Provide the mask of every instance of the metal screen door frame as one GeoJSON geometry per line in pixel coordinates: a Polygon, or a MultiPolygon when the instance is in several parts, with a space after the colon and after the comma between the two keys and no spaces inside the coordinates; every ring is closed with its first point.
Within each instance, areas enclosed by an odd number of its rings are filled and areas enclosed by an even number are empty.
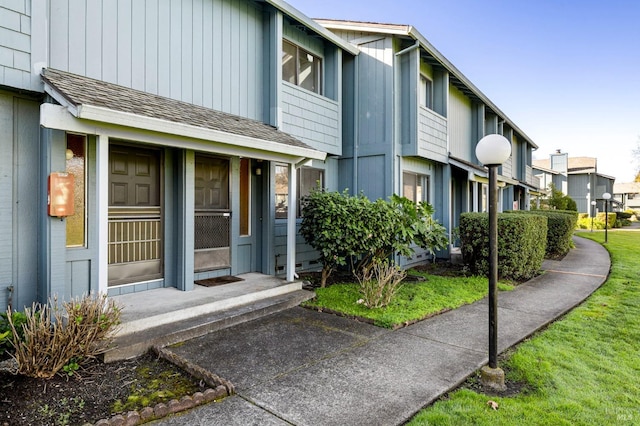
{"type": "Polygon", "coordinates": [[[194,208],[194,271],[199,272],[231,267],[231,212],[229,205],[230,159],[197,154],[195,157],[194,208]]]}

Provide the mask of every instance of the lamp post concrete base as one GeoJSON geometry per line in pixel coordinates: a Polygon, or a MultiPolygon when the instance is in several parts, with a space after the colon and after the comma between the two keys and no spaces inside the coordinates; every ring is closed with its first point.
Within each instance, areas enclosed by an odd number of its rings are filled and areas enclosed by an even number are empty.
{"type": "Polygon", "coordinates": [[[480,381],[482,385],[493,389],[497,391],[504,391],[506,388],[504,380],[505,375],[503,370],[499,367],[493,368],[487,365],[482,367],[480,373],[480,381]]]}

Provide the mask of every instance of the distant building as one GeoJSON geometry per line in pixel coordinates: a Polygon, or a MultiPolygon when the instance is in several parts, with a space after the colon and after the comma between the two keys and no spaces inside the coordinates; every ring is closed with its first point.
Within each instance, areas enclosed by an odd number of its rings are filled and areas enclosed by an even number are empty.
{"type": "Polygon", "coordinates": [[[626,183],[618,183],[614,184],[613,195],[614,200],[619,203],[621,210],[631,210],[640,211],[640,182],[630,182],[626,183]]]}
{"type": "Polygon", "coordinates": [[[539,160],[533,160],[534,175],[540,179],[540,190],[547,190],[550,183],[570,197],[576,202],[578,212],[593,214],[590,210],[592,200],[596,202],[598,211],[604,211],[604,201],[601,196],[606,192],[613,194],[613,188],[615,177],[608,176],[597,172],[597,159],[593,157],[569,157],[568,153],[562,153],[559,149],[547,159],[539,160]]]}

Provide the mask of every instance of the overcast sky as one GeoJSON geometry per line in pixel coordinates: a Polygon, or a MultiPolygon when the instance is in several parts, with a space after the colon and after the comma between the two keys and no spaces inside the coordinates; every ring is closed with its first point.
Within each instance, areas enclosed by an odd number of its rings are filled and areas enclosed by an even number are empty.
{"type": "Polygon", "coordinates": [[[412,25],[540,147],[534,154],[535,159],[546,158],[558,148],[572,156],[588,156],[598,158],[598,172],[617,178],[616,182],[632,181],[639,164],[633,162],[632,152],[640,139],[640,1],[629,0],[383,0],[287,0],[291,5],[310,17],[412,25]]]}

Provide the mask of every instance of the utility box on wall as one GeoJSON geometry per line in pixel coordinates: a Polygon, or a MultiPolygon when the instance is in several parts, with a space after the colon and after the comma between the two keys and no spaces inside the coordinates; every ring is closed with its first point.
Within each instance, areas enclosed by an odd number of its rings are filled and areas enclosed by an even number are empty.
{"type": "Polygon", "coordinates": [[[50,174],[48,181],[48,212],[49,216],[58,217],[66,217],[74,214],[74,177],[71,173],[55,172],[50,174]]]}

